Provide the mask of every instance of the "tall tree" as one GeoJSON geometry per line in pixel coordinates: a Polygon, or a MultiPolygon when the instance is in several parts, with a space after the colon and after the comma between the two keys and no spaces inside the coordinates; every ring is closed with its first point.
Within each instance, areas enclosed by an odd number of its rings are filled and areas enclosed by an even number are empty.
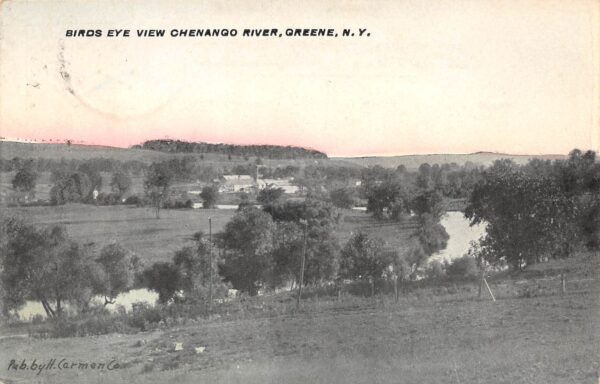
{"type": "Polygon", "coordinates": [[[55,205],[66,204],[64,203],[73,202],[77,203],[84,202],[91,196],[93,189],[88,175],[82,172],[66,173],[62,178],[58,179],[56,183],[50,191],[50,196],[51,202],[55,205]]]}
{"type": "Polygon", "coordinates": [[[299,282],[300,262],[305,241],[306,245],[306,257],[304,279],[303,283],[316,284],[332,278],[336,274],[338,261],[339,245],[334,231],[340,221],[340,215],[332,204],[316,199],[307,199],[303,201],[287,201],[283,203],[266,206],[265,211],[271,214],[272,218],[276,221],[279,228],[275,241],[276,247],[275,253],[278,269],[294,271],[294,281],[299,282]],[[303,239],[306,231],[306,241],[303,239]]]}
{"type": "Polygon", "coordinates": [[[144,186],[146,195],[150,200],[155,210],[156,218],[160,218],[160,209],[164,201],[168,196],[170,187],[172,180],[172,174],[169,169],[168,164],[164,163],[152,163],[146,172],[146,177],[144,182],[144,186]]]}
{"type": "Polygon", "coordinates": [[[102,268],[104,272],[102,288],[98,293],[103,295],[105,299],[105,305],[114,303],[114,299],[121,293],[127,292],[133,285],[136,271],[131,253],[118,244],[114,243],[103,247],[99,257],[96,261],[102,268]]]}
{"type": "Polygon", "coordinates": [[[204,186],[200,195],[203,201],[203,208],[205,209],[214,208],[217,202],[219,194],[217,186],[214,185],[204,186]]]}
{"type": "Polygon", "coordinates": [[[26,194],[30,196],[34,196],[36,181],[38,176],[36,172],[35,172],[31,163],[25,163],[17,172],[12,180],[12,185],[14,190],[20,193],[26,194]]]}
{"type": "Polygon", "coordinates": [[[238,212],[226,225],[220,237],[224,249],[223,260],[219,266],[219,272],[225,281],[231,283],[234,288],[256,296],[259,289],[268,285],[273,266],[272,252],[273,248],[273,232],[276,226],[268,214],[256,208],[250,207],[238,212]]]}
{"type": "Polygon", "coordinates": [[[434,219],[439,221],[445,212],[442,204],[443,198],[441,192],[437,190],[426,190],[419,193],[410,201],[409,205],[412,210],[417,216],[430,215],[434,219]]]}
{"type": "Polygon", "coordinates": [[[487,223],[485,236],[481,242],[481,247],[489,251],[486,254],[490,263],[505,261],[516,268],[520,268],[535,263],[545,256],[564,257],[569,255],[578,241],[575,223],[575,200],[567,194],[554,177],[541,172],[529,173],[526,169],[522,169],[510,161],[496,161],[484,174],[483,179],[476,186],[469,200],[465,215],[473,223],[487,223]]]}
{"type": "Polygon", "coordinates": [[[157,262],[145,269],[142,273],[141,279],[145,287],[158,293],[159,297],[159,302],[166,303],[174,297],[177,292],[181,289],[181,277],[179,268],[173,264],[168,262],[157,262]]]}
{"type": "Polygon", "coordinates": [[[267,205],[276,203],[284,194],[284,190],[281,188],[276,188],[268,187],[259,191],[257,198],[257,200],[260,204],[267,205]]]}
{"type": "Polygon", "coordinates": [[[220,261],[218,253],[214,251],[211,258],[210,251],[211,245],[208,238],[201,232],[197,232],[194,236],[195,243],[195,247],[185,247],[177,251],[173,259],[173,264],[179,269],[180,279],[180,286],[187,298],[196,298],[207,299],[209,294],[210,278],[212,275],[213,283],[213,287],[215,292],[222,295],[226,293],[227,288],[221,281],[218,274],[218,270],[217,266],[220,261]]]}
{"type": "Polygon", "coordinates": [[[331,201],[335,206],[339,208],[350,209],[354,206],[355,202],[354,197],[354,190],[348,187],[344,187],[335,189],[330,192],[330,197],[331,201]]]}
{"type": "Polygon", "coordinates": [[[112,189],[113,193],[115,193],[120,198],[128,192],[131,187],[132,183],[131,177],[125,172],[121,171],[117,171],[112,174],[110,185],[112,189]]]}
{"type": "Polygon", "coordinates": [[[3,227],[3,236],[5,240],[2,244],[0,275],[4,293],[3,301],[7,308],[19,308],[27,300],[38,300],[50,318],[62,315],[65,301],[77,301],[83,292],[90,292],[87,288],[91,285],[90,268],[94,263],[77,244],[67,238],[63,228],[55,226],[39,229],[32,225],[16,220],[9,220],[3,227]]]}
{"type": "Polygon", "coordinates": [[[375,282],[383,278],[385,270],[394,262],[389,252],[385,252],[384,248],[385,242],[379,238],[371,238],[365,233],[360,232],[353,235],[348,241],[341,252],[340,267],[340,274],[343,278],[354,279],[367,279],[371,284],[372,289],[370,293],[374,294],[374,290],[375,282]]]}
{"type": "Polygon", "coordinates": [[[94,190],[100,191],[102,187],[102,177],[100,173],[98,164],[93,161],[86,161],[78,166],[77,171],[86,174],[90,182],[90,190],[87,196],[84,196],[84,199],[91,199],[94,190]]]}

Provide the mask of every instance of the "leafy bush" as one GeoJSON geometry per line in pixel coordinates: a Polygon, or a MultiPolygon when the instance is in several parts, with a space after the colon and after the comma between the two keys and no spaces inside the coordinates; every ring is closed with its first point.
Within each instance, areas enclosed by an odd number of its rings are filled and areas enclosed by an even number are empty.
{"type": "Polygon", "coordinates": [[[428,278],[437,280],[443,278],[445,275],[444,265],[440,262],[436,260],[430,262],[429,267],[427,271],[427,276],[428,278]]]}
{"type": "Polygon", "coordinates": [[[130,326],[124,318],[103,311],[92,316],[86,316],[81,318],[77,317],[73,318],[64,317],[58,318],[48,323],[49,327],[45,329],[42,327],[38,333],[44,333],[51,337],[59,338],[68,337],[82,337],[92,335],[99,335],[113,333],[134,333],[137,331],[134,327],[130,326]]]}
{"type": "Polygon", "coordinates": [[[151,324],[158,324],[163,318],[159,306],[151,306],[146,303],[141,302],[139,303],[134,303],[132,312],[128,317],[128,324],[132,327],[137,328],[143,331],[146,331],[152,328],[151,324]]]}
{"type": "Polygon", "coordinates": [[[355,191],[351,188],[338,188],[330,192],[330,198],[332,202],[336,207],[349,209],[353,207],[355,203],[355,199],[354,197],[355,191]]]}
{"type": "Polygon", "coordinates": [[[120,196],[114,193],[106,193],[100,192],[96,198],[96,202],[100,205],[116,205],[121,203],[120,196]]]}
{"type": "Polygon", "coordinates": [[[476,261],[473,257],[466,255],[455,259],[446,266],[446,272],[448,276],[452,278],[463,279],[467,279],[476,278],[479,273],[479,269],[476,261]]]}
{"type": "Polygon", "coordinates": [[[193,207],[193,202],[189,199],[185,201],[179,200],[168,200],[164,202],[162,208],[165,209],[188,209],[193,207]]]}
{"type": "Polygon", "coordinates": [[[135,195],[133,195],[126,198],[124,204],[131,205],[136,205],[138,206],[143,205],[143,201],[142,200],[139,196],[135,195]]]}

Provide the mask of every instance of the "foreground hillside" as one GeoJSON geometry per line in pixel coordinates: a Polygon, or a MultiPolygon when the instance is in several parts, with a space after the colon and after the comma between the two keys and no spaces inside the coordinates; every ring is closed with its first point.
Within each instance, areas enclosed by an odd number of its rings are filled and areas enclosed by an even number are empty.
{"type": "Polygon", "coordinates": [[[569,270],[566,294],[560,295],[558,272],[564,264],[551,262],[530,272],[509,274],[490,283],[498,301],[493,302],[486,297],[479,301],[473,283],[444,288],[422,288],[403,294],[398,304],[388,295],[374,299],[344,296],[340,302],[336,298],[307,299],[299,313],[290,312],[294,302],[288,293],[231,303],[231,310],[237,309],[236,316],[227,315],[146,333],[52,340],[38,340],[18,338],[0,338],[0,360],[64,359],[72,362],[116,360],[123,367],[113,371],[58,370],[44,371],[39,376],[29,371],[2,371],[0,380],[7,382],[164,383],[168,382],[189,383],[203,382],[218,383],[327,383],[331,382],[368,383],[597,383],[600,366],[600,323],[596,320],[600,309],[600,283],[597,272],[599,255],[588,255],[576,259],[577,266],[569,270]]]}

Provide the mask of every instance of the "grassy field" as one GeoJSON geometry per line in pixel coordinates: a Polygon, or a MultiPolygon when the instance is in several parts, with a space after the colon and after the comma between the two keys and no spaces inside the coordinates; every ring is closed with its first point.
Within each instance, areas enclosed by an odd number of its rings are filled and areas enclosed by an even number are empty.
{"type": "MultiPolygon", "coordinates": [[[[344,297],[342,301],[313,298],[305,302],[301,311],[269,317],[251,316],[234,320],[214,318],[168,329],[131,335],[110,335],[97,337],[44,340],[0,338],[0,360],[6,366],[10,360],[64,358],[70,361],[105,361],[115,359],[124,367],[112,372],[51,370],[37,375],[28,371],[0,371],[0,379],[6,382],[165,383],[281,383],[523,383],[597,383],[600,366],[600,324],[597,320],[600,309],[600,283],[597,275],[599,254],[576,260],[580,268],[570,269],[566,295],[559,295],[557,273],[564,265],[549,263],[527,273],[511,274],[491,283],[499,300],[477,300],[475,286],[469,285],[455,293],[431,289],[422,289],[403,295],[397,305],[390,297],[366,298],[344,297]],[[501,291],[503,285],[514,287],[526,285],[536,294],[526,298],[512,290],[501,291]],[[174,350],[175,343],[182,343],[182,350],[174,350]],[[195,352],[198,347],[206,348],[200,353],[195,352]]],[[[252,305],[266,306],[275,301],[293,302],[287,293],[253,300],[252,305]]]]}
{"type": "MultiPolygon", "coordinates": [[[[68,204],[63,206],[35,207],[11,207],[2,209],[1,217],[17,216],[41,225],[63,224],[71,237],[77,241],[88,246],[94,251],[98,251],[102,246],[113,242],[117,242],[134,252],[149,263],[171,259],[175,251],[186,245],[191,245],[191,236],[198,231],[208,232],[208,218],[212,216],[213,233],[219,232],[230,218],[235,214],[235,210],[200,209],[190,210],[161,210],[161,219],[155,218],[153,209],[127,206],[99,206],[79,204],[68,204]]],[[[414,223],[409,222],[400,224],[378,222],[364,212],[343,210],[344,216],[337,231],[337,236],[341,245],[355,232],[359,230],[381,237],[388,242],[390,247],[401,248],[406,245],[406,240],[414,228],[414,223]]]]}
{"type": "Polygon", "coordinates": [[[212,218],[213,232],[219,232],[235,211],[231,210],[161,210],[160,219],[156,219],[153,209],[124,206],[98,206],[78,204],[69,204],[64,206],[50,207],[19,207],[2,209],[1,217],[18,216],[37,224],[43,225],[60,224],[64,226],[71,237],[75,240],[97,252],[103,245],[116,242],[134,252],[148,263],[159,261],[170,260],[175,251],[186,245],[191,245],[192,235],[199,230],[208,233],[209,228],[208,217],[212,218]]]}

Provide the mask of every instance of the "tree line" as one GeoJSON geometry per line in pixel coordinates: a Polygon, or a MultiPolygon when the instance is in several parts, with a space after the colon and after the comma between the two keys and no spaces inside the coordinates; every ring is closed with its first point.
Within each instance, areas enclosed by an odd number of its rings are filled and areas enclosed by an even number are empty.
{"type": "MultiPolygon", "coordinates": [[[[340,208],[349,208],[366,200],[370,201],[376,211],[379,204],[383,210],[391,204],[383,200],[397,200],[397,185],[401,184],[439,191],[444,198],[466,198],[481,175],[481,168],[470,165],[460,166],[453,164],[432,165],[424,164],[415,172],[410,172],[401,166],[395,169],[385,168],[378,166],[366,168],[332,165],[308,165],[303,167],[292,165],[277,167],[264,166],[258,157],[256,161],[230,166],[204,164],[196,157],[189,155],[147,164],[139,162],[125,162],[103,159],[47,161],[16,158],[5,163],[10,165],[9,169],[17,173],[13,179],[13,188],[18,194],[33,197],[36,183],[41,172],[50,171],[53,186],[50,200],[50,204],[62,204],[70,202],[95,202],[90,195],[95,190],[100,192],[103,182],[103,174],[111,173],[110,186],[114,185],[113,175],[118,174],[115,189],[100,195],[100,204],[117,204],[125,192],[122,187],[134,176],[143,176],[147,181],[159,167],[167,173],[171,182],[185,182],[198,181],[206,185],[212,184],[226,174],[247,174],[264,178],[290,178],[300,189],[302,194],[329,199],[340,208]]],[[[132,203],[142,203],[143,195],[132,199],[132,203]]]]}
{"type": "Polygon", "coordinates": [[[189,142],[177,140],[149,140],[139,145],[133,146],[133,148],[154,150],[171,153],[216,153],[230,156],[261,157],[272,159],[299,159],[303,158],[320,159],[326,159],[327,155],[325,153],[315,150],[292,146],[260,145],[244,145],[222,144],[223,143],[214,144],[202,142],[189,142]]]}

